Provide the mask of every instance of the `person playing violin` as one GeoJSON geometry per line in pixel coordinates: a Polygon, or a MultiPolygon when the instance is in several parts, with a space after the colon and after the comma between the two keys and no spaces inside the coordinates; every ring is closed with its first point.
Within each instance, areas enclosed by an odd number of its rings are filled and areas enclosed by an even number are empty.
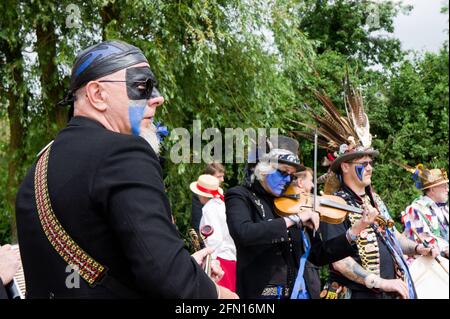
{"type": "Polygon", "coordinates": [[[319,215],[310,209],[305,209],[300,213],[285,217],[277,215],[273,201],[284,194],[287,187],[294,179],[294,174],[305,169],[297,156],[299,144],[296,140],[283,136],[269,139],[270,152],[260,157],[251,177],[251,183],[229,189],[225,195],[225,199],[228,227],[236,246],[237,254],[237,273],[236,284],[237,294],[242,298],[294,298],[319,298],[320,290],[310,271],[312,269],[304,266],[306,260],[318,265],[324,265],[341,259],[353,253],[351,239],[373,222],[377,214],[376,210],[368,210],[362,219],[345,233],[326,242],[322,242],[317,232],[319,224],[319,215]]]}
{"type": "MultiPolygon", "coordinates": [[[[353,89],[348,80],[345,95],[348,112],[348,119],[340,115],[336,108],[328,112],[344,133],[338,135],[339,130],[321,131],[322,144],[330,151],[327,155],[330,166],[328,177],[324,189],[333,194],[329,185],[334,185],[338,188],[333,193],[344,199],[348,205],[369,210],[375,209],[380,213],[380,217],[357,236],[353,238],[356,244],[350,256],[334,262],[330,265],[330,272],[329,281],[322,293],[322,297],[330,299],[339,298],[338,290],[346,292],[345,297],[354,299],[389,298],[416,298],[416,292],[403,255],[431,255],[435,257],[439,252],[433,248],[427,248],[408,239],[397,231],[385,205],[379,196],[373,192],[371,185],[374,166],[373,159],[380,153],[371,146],[372,137],[369,131],[369,125],[367,116],[364,112],[361,95],[353,89]],[[346,128],[353,128],[346,132],[346,128]]],[[[329,240],[341,236],[354,226],[362,216],[358,213],[350,212],[342,223],[335,224],[321,223],[320,229],[324,240],[329,240]]],[[[331,99],[319,94],[326,110],[331,110],[331,99]]],[[[317,117],[319,123],[327,120],[317,117]]]]}

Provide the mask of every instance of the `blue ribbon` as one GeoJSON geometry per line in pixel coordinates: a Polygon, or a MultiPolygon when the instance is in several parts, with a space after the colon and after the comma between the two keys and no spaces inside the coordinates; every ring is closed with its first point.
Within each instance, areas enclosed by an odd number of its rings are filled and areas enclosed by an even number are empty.
{"type": "Polygon", "coordinates": [[[409,294],[409,299],[417,299],[416,295],[415,290],[409,270],[408,266],[407,266],[405,261],[402,256],[403,256],[403,252],[402,252],[400,244],[394,234],[386,227],[387,240],[385,241],[388,247],[391,251],[396,259],[397,263],[402,270],[405,276],[407,282],[409,294]],[[392,245],[391,241],[394,243],[392,245]]]}
{"type": "Polygon", "coordinates": [[[167,126],[162,126],[160,122],[159,121],[156,125],[156,129],[157,129],[156,133],[160,142],[164,140],[162,139],[166,136],[168,136],[169,132],[167,126]]]}
{"type": "Polygon", "coordinates": [[[412,177],[415,182],[415,184],[416,188],[421,189],[423,187],[423,183],[420,180],[419,175],[420,171],[418,169],[413,173],[412,177]]]}
{"type": "Polygon", "coordinates": [[[300,233],[304,245],[305,253],[301,256],[299,264],[299,268],[297,276],[290,299],[310,299],[309,293],[306,288],[306,284],[303,276],[307,258],[308,258],[310,251],[310,244],[308,239],[304,230],[301,230],[300,233]]]}

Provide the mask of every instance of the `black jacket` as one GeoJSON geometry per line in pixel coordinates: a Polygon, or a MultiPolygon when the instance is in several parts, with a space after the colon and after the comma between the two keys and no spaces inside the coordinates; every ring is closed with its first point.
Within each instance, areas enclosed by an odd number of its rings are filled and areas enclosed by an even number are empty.
{"type": "MultiPolygon", "coordinates": [[[[228,226],[237,248],[237,293],[242,298],[259,298],[264,288],[270,284],[280,284],[284,281],[291,289],[295,279],[299,260],[304,251],[298,228],[294,226],[287,229],[284,219],[275,214],[273,201],[274,197],[268,195],[257,181],[250,189],[242,186],[234,187],[227,191],[225,197],[227,220],[228,226]]],[[[314,238],[310,232],[312,245],[308,260],[315,265],[321,266],[341,259],[348,256],[352,253],[352,246],[348,243],[345,234],[323,243],[317,233],[314,238]]],[[[308,291],[312,298],[319,298],[320,288],[320,281],[316,270],[310,265],[305,268],[304,276],[308,291]]]]}
{"type": "MultiPolygon", "coordinates": [[[[352,291],[352,298],[358,298],[359,295],[363,298],[379,298],[380,294],[380,291],[369,289],[366,286],[349,279],[334,268],[331,264],[329,268],[330,282],[337,282],[351,289],[352,291]]],[[[379,250],[380,273],[380,277],[386,279],[396,279],[395,266],[395,262],[390,253],[388,248],[383,240],[377,236],[377,246],[379,250]]],[[[351,223],[348,216],[343,222],[338,224],[322,224],[320,229],[325,240],[338,236],[346,232],[351,227],[351,223]]],[[[356,207],[361,207],[363,203],[361,197],[354,193],[350,188],[343,184],[341,188],[334,195],[341,197],[346,201],[348,205],[356,207]]],[[[357,247],[355,244],[354,250],[351,256],[358,264],[362,265],[362,261],[357,247]]],[[[377,207],[372,194],[371,187],[366,187],[366,194],[370,199],[373,206],[377,207]]]]}
{"type": "Polygon", "coordinates": [[[6,291],[5,286],[4,286],[2,281],[0,277],[0,299],[8,299],[8,296],[6,291]]]}
{"type": "MultiPolygon", "coordinates": [[[[171,212],[163,184],[161,168],[156,155],[147,142],[141,137],[116,133],[105,129],[99,122],[83,117],[74,117],[55,139],[49,158],[48,185],[51,202],[57,218],[76,243],[97,261],[109,268],[108,274],[143,297],[168,298],[217,298],[217,293],[213,283],[190,255],[171,220],[171,212]]],[[[80,289],[67,289],[66,280],[71,273],[70,268],[66,273],[66,264],[51,245],[44,233],[39,220],[35,201],[34,182],[35,165],[33,165],[21,185],[16,200],[16,213],[19,242],[27,289],[27,298],[109,298],[122,297],[121,291],[112,291],[101,284],[92,288],[80,277],[80,289]]]]}

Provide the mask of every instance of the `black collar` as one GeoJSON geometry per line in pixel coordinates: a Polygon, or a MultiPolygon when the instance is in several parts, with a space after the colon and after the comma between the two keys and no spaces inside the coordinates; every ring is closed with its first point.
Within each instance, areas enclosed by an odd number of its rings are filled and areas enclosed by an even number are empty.
{"type": "Polygon", "coordinates": [[[101,128],[105,128],[101,123],[96,120],[83,116],[74,116],[76,117],[72,117],[67,125],[68,127],[73,126],[83,126],[101,128]]]}
{"type": "Polygon", "coordinates": [[[264,188],[258,180],[255,180],[250,188],[250,190],[259,195],[263,197],[267,197],[267,198],[272,200],[276,197],[275,196],[265,190],[264,188]]]}
{"type": "MultiPolygon", "coordinates": [[[[357,194],[349,187],[343,182],[342,181],[341,188],[342,190],[347,193],[352,197],[353,197],[358,204],[361,205],[363,204],[363,199],[357,194]]],[[[370,185],[365,188],[365,193],[367,197],[368,195],[372,203],[373,206],[374,204],[374,202],[372,193],[372,189],[370,185]]]]}

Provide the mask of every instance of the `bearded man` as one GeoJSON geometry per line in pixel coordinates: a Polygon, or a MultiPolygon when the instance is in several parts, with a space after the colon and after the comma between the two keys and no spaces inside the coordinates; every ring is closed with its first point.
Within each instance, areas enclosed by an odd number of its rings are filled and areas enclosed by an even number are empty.
{"type": "MultiPolygon", "coordinates": [[[[158,155],[159,146],[153,121],[157,109],[165,100],[158,92],[156,79],[141,49],[120,41],[107,41],[87,48],[77,56],[72,70],[70,90],[63,103],[71,104],[71,118],[66,128],[60,131],[52,144],[41,151],[36,164],[32,166],[21,185],[16,200],[16,215],[19,241],[27,287],[27,298],[202,298],[237,297],[227,289],[216,285],[197,264],[211,251],[205,250],[191,257],[172,222],[171,209],[165,192],[158,155]]],[[[221,268],[214,268],[212,277],[219,281],[221,268]]]]}

